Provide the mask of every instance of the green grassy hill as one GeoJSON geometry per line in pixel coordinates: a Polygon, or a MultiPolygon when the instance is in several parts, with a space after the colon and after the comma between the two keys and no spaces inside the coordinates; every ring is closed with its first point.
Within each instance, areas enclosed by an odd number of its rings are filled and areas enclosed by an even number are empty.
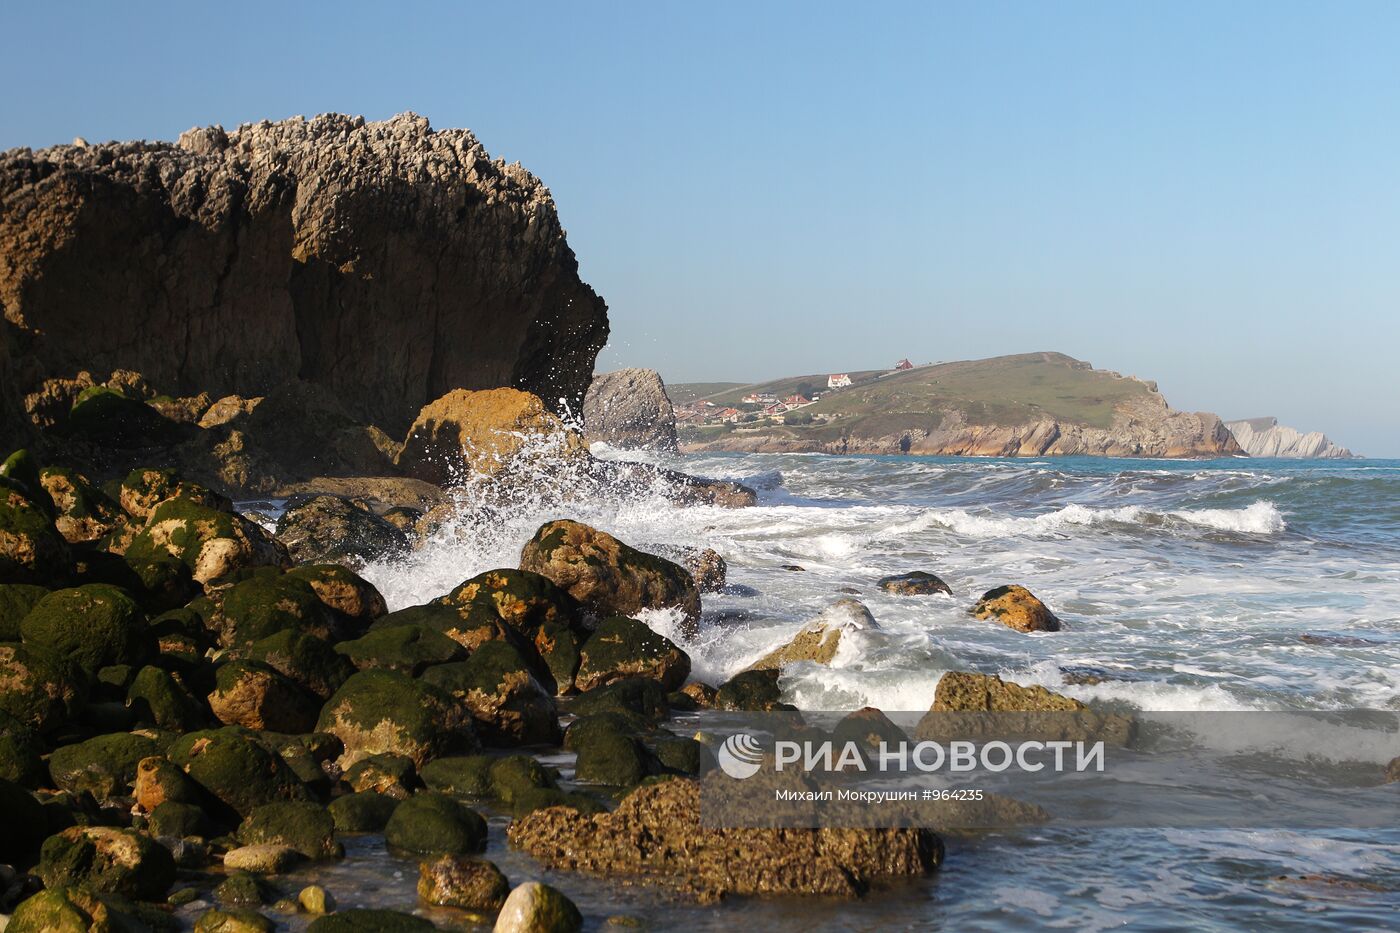
{"type": "Polygon", "coordinates": [[[714,395],[728,392],[744,387],[745,383],[723,382],[714,382],[710,383],[667,383],[665,389],[674,406],[681,406],[714,395]]]}

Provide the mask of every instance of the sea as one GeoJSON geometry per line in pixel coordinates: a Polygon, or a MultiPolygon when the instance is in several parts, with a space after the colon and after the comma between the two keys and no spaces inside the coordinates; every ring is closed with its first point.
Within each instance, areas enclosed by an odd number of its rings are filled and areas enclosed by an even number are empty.
{"type": "MultiPolygon", "coordinates": [[[[839,597],[854,595],[868,606],[878,626],[844,645],[831,665],[803,664],[786,669],[780,681],[786,700],[804,710],[926,710],[945,671],[977,670],[1117,709],[1166,712],[1400,710],[1400,460],[1152,460],[1092,458],[995,459],[797,454],[642,455],[594,446],[601,458],[644,458],[688,473],[743,482],[759,493],[756,507],[734,509],[675,504],[664,484],[577,497],[566,474],[545,469],[511,502],[464,499],[456,516],[408,559],[367,569],[393,608],[426,602],[480,571],[517,565],[521,547],[546,520],[568,516],[611,532],[632,545],[664,554],[711,546],[727,561],[729,590],[704,596],[700,632],[685,639],[678,619],[664,611],[644,615],[648,625],[680,642],[693,659],[693,676],[716,685],[782,643],[839,597]],[[1027,586],[1061,618],[1062,632],[1025,635],[968,615],[979,594],[1009,582],[1027,586]],[[876,587],[879,577],[916,570],[934,572],[951,586],[953,596],[894,597],[876,587]]],[[[610,914],[626,914],[659,929],[1020,930],[1024,929],[1253,930],[1400,929],[1400,820],[1372,829],[1056,827],[948,835],[941,871],[887,887],[861,901],[739,898],[703,908],[672,901],[652,891],[546,870],[505,846],[498,817],[489,854],[513,880],[545,879],[574,896],[595,928],[610,914]]],[[[383,855],[332,866],[369,904],[413,906],[414,865],[383,855]]],[[[1400,746],[1367,749],[1378,776],[1400,746]]],[[[1389,802],[1400,816],[1400,783],[1389,802]]]]}

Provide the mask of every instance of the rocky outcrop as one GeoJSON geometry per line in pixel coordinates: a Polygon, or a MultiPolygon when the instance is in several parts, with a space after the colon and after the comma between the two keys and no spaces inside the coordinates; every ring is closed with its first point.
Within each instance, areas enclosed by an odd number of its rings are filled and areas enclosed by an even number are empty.
{"type": "Polygon", "coordinates": [[[1335,444],[1321,432],[1302,433],[1293,428],[1281,425],[1273,416],[1226,422],[1225,424],[1241,447],[1252,457],[1319,459],[1349,459],[1358,456],[1350,450],[1335,444]]]}
{"type": "Polygon", "coordinates": [[[677,449],[675,412],[660,375],[651,369],[630,368],[594,376],[586,395],[583,409],[585,437],[589,443],[600,441],[621,449],[652,449],[672,451],[677,449]]]}
{"type": "Polygon", "coordinates": [[[405,113],[381,123],[329,113],[310,119],[191,129],[177,143],[125,142],[11,150],[0,156],[0,299],[6,324],[0,363],[0,425],[18,424],[23,396],[47,392],[46,380],[72,380],[82,371],[137,370],[171,394],[257,397],[296,377],[328,388],[358,418],[400,435],[421,405],[455,388],[522,387],[558,409],[581,406],[596,354],[608,335],[605,304],[580,278],[551,196],[540,180],[519,166],[493,159],[467,130],[433,130],[425,118],[405,113]]]}
{"type": "Polygon", "coordinates": [[[858,639],[879,627],[866,606],[854,598],[842,598],[835,602],[807,624],[787,643],[765,655],[750,666],[747,670],[779,670],[789,664],[807,661],[827,665],[832,662],[843,642],[858,639]]]}

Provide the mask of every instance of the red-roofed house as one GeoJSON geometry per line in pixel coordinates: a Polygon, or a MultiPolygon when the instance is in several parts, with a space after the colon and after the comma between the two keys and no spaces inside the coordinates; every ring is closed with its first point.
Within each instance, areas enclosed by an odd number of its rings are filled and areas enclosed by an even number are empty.
{"type": "Polygon", "coordinates": [[[849,374],[843,373],[839,374],[831,374],[828,378],[828,388],[840,388],[852,385],[852,381],[849,374]]]}
{"type": "Polygon", "coordinates": [[[895,370],[908,370],[914,368],[912,363],[906,358],[900,360],[895,366],[895,370]]]}

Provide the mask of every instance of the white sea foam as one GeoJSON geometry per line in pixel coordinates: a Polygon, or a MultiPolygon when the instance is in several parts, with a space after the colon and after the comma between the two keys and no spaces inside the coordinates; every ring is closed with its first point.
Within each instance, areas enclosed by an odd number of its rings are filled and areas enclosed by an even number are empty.
{"type": "Polygon", "coordinates": [[[1006,516],[991,512],[970,512],[961,509],[931,510],[928,520],[959,534],[976,538],[1035,536],[1061,536],[1072,529],[1095,526],[1130,525],[1170,528],[1174,522],[1223,531],[1263,535],[1280,534],[1287,526],[1282,515],[1272,502],[1261,500],[1241,509],[1188,509],[1157,512],[1142,506],[1100,508],[1071,504],[1054,511],[1031,517],[1006,516]]]}

